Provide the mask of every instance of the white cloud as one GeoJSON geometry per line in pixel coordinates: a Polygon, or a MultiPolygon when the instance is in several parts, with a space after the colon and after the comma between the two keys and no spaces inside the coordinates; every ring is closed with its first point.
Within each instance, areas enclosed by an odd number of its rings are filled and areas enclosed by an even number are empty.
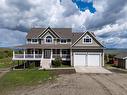
{"type": "MultiPolygon", "coordinates": [[[[0,5],[0,34],[4,35],[6,31],[11,34],[21,35],[23,37],[28,28],[35,27],[49,27],[47,26],[56,27],[72,27],[74,31],[81,31],[90,30],[94,31],[97,36],[106,43],[106,46],[119,46],[119,44],[123,46],[123,47],[127,47],[124,45],[127,44],[126,36],[127,34],[127,6],[127,1],[125,0],[93,0],[94,3],[94,7],[96,8],[96,12],[94,14],[89,12],[89,9],[84,12],[80,12],[79,10],[74,3],[70,0],[62,0],[61,4],[59,1],[61,0],[50,0],[50,2],[47,0],[1,0],[0,5]],[[15,30],[19,29],[18,30],[18,31],[15,30]],[[119,43],[117,41],[118,39],[119,43]],[[4,28],[4,33],[3,31],[4,28]],[[24,32],[19,32],[22,31],[24,32]]],[[[2,44],[0,42],[0,46],[7,45],[13,45],[10,43],[17,44],[21,42],[21,41],[20,37],[16,37],[17,40],[8,40],[8,44],[6,41],[2,41],[5,39],[1,38],[1,40],[2,44]]],[[[86,0],[90,2],[93,1],[91,0],[86,0]]],[[[9,36],[13,37],[10,35],[9,35],[9,36]]]]}

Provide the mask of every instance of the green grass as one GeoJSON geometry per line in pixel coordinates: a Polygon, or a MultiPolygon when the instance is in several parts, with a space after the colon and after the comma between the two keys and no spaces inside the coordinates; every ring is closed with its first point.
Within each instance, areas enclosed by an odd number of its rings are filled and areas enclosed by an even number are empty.
{"type": "Polygon", "coordinates": [[[18,87],[27,86],[31,86],[41,84],[48,81],[49,80],[54,80],[55,78],[52,72],[51,71],[47,71],[31,70],[22,70],[20,71],[11,71],[7,73],[1,78],[0,79],[0,92],[2,93],[6,93],[4,92],[9,91],[17,88],[18,87]]]}

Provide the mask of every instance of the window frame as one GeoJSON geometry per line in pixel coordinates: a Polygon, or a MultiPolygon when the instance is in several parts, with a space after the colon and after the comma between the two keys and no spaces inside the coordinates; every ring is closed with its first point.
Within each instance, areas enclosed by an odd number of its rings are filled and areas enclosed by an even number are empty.
{"type": "Polygon", "coordinates": [[[45,38],[45,43],[48,44],[52,44],[53,42],[53,37],[49,35],[48,34],[45,38]],[[49,39],[50,41],[51,42],[48,41],[49,39]],[[49,38],[46,37],[51,37],[49,38]]]}
{"type": "Polygon", "coordinates": [[[67,42],[67,39],[60,39],[60,44],[67,44],[67,42]],[[66,41],[66,42],[64,42],[65,40],[66,41]],[[63,42],[62,40],[63,40],[64,40],[63,42]]]}
{"type": "Polygon", "coordinates": [[[38,39],[37,38],[33,38],[32,40],[31,38],[31,44],[38,44],[38,39]]]}
{"type": "Polygon", "coordinates": [[[92,38],[88,35],[87,34],[84,38],[83,36],[83,43],[86,44],[92,44],[93,40],[92,42],[92,38]],[[89,40],[89,42],[86,41],[89,40]]]}

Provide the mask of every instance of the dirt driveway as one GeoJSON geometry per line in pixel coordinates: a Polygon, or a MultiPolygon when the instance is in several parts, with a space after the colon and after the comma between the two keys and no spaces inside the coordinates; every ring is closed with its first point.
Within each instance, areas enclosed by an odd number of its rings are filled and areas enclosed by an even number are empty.
{"type": "Polygon", "coordinates": [[[112,73],[114,74],[76,74],[60,75],[60,77],[56,81],[52,83],[48,83],[44,85],[40,85],[32,88],[24,88],[24,91],[23,88],[19,90],[17,90],[11,95],[127,95],[127,74],[118,74],[112,73]]]}

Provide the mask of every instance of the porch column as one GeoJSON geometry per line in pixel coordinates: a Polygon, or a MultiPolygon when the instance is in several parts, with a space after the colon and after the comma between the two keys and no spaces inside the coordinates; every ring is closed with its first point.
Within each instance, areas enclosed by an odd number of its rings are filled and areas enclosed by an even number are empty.
{"type": "Polygon", "coordinates": [[[51,49],[51,61],[53,57],[53,49],[51,49]]]}
{"type": "Polygon", "coordinates": [[[62,49],[60,49],[60,56],[62,59],[62,49]]]}
{"type": "Polygon", "coordinates": [[[13,58],[15,58],[15,50],[13,50],[13,58]]]}
{"type": "Polygon", "coordinates": [[[35,57],[35,50],[34,48],[33,55],[34,53],[34,59],[35,57]]]}
{"type": "Polygon", "coordinates": [[[24,59],[25,57],[25,48],[24,50],[24,59]]]}
{"type": "Polygon", "coordinates": [[[70,56],[71,62],[71,66],[73,66],[73,58],[72,49],[70,49],[70,56]]]}
{"type": "Polygon", "coordinates": [[[44,50],[42,48],[42,59],[44,55],[44,50]]]}

